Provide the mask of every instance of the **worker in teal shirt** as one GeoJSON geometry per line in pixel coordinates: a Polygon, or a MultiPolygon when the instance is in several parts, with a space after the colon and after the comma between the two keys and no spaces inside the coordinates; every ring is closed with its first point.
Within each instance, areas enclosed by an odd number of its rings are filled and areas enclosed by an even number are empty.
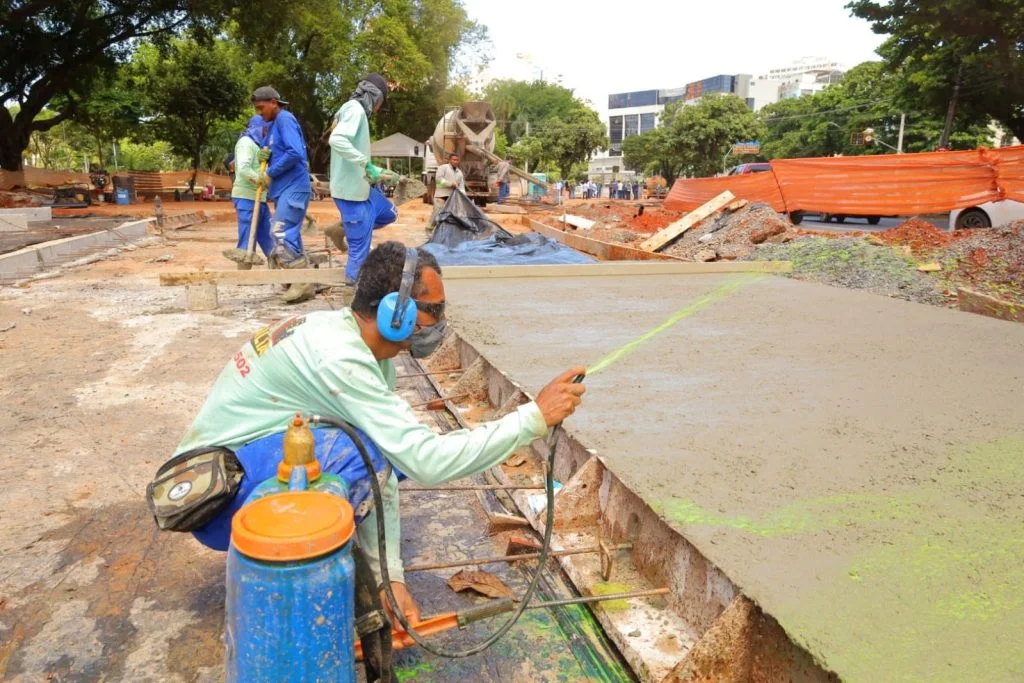
{"type": "MultiPolygon", "coordinates": [[[[251,269],[252,263],[246,260],[249,235],[256,206],[256,199],[260,170],[260,163],[257,157],[266,137],[268,126],[260,115],[255,115],[249,121],[245,130],[240,136],[234,148],[235,176],[231,195],[238,221],[238,240],[236,248],[224,251],[224,256],[238,264],[239,269],[251,269]]],[[[258,210],[255,241],[268,259],[274,246],[270,225],[270,213],[266,203],[266,193],[264,189],[258,210]]]]}
{"type": "Polygon", "coordinates": [[[388,92],[387,82],[380,74],[371,73],[360,82],[348,101],[339,109],[329,140],[331,150],[330,177],[331,194],[341,215],[341,224],[344,237],[348,242],[348,260],[346,266],[346,283],[351,286],[355,284],[362,266],[370,250],[373,230],[394,222],[398,215],[397,209],[383,193],[370,185],[393,173],[376,167],[372,162],[370,155],[369,115],[378,111],[385,104],[388,92]]]}
{"type": "MultiPolygon", "coordinates": [[[[309,265],[303,249],[301,232],[311,195],[311,190],[305,141],[301,127],[294,116],[281,106],[287,104],[273,87],[265,86],[256,89],[252,97],[253,104],[264,120],[270,123],[267,146],[260,150],[259,161],[269,161],[263,182],[269,182],[268,198],[276,204],[271,228],[275,244],[271,257],[276,265],[283,268],[305,268],[309,265]]],[[[293,284],[284,295],[285,302],[294,303],[311,298],[316,292],[313,284],[293,284]]]]}
{"type": "MultiPolygon", "coordinates": [[[[337,417],[359,430],[379,473],[387,463],[417,482],[432,485],[482,472],[506,460],[517,449],[547,435],[548,429],[575,412],[585,388],[571,381],[586,368],[574,367],[541,389],[536,398],[499,419],[440,435],[418,420],[410,405],[395,392],[394,357],[404,350],[419,359],[434,352],[445,335],[445,293],[440,268],[433,256],[421,249],[410,250],[399,242],[387,241],[371,251],[360,274],[351,309],[314,312],[273,324],[257,332],[225,365],[205,402],[176,451],[176,455],[198,448],[219,446],[233,450],[244,472],[239,491],[210,521],[192,532],[204,545],[221,551],[228,548],[232,516],[259,482],[276,475],[284,431],[295,412],[337,417]],[[378,327],[377,309],[386,295],[399,290],[410,251],[415,254],[410,304],[415,306],[415,323],[406,341],[388,341],[378,327]]],[[[357,516],[357,544],[368,559],[379,586],[381,579],[376,530],[376,510],[359,512],[369,495],[367,472],[351,440],[340,429],[314,428],[315,452],[323,471],[345,478],[357,516]]],[[[389,575],[403,612],[418,621],[418,609],[404,585],[400,549],[398,476],[392,473],[383,489],[383,498],[389,575]]]]}

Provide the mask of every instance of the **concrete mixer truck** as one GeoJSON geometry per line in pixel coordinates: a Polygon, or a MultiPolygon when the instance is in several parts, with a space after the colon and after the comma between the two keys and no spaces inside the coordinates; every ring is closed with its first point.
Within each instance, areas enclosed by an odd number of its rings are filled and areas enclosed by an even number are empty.
{"type": "MultiPolygon", "coordinates": [[[[460,168],[464,174],[467,195],[480,206],[497,199],[497,181],[495,164],[502,160],[495,155],[496,120],[489,102],[469,101],[458,107],[449,107],[438,123],[431,138],[426,141],[423,181],[428,188],[423,201],[431,204],[436,184],[435,172],[439,165],[447,162],[449,155],[458,154],[460,158],[460,168]]],[[[513,167],[512,173],[547,188],[547,184],[513,167]]]]}

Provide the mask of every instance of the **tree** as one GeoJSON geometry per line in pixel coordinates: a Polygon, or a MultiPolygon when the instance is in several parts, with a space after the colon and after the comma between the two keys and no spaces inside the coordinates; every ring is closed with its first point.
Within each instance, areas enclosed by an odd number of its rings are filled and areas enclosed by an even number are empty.
{"type": "Polygon", "coordinates": [[[765,131],[764,125],[746,105],[744,101],[731,95],[707,95],[694,105],[687,105],[677,102],[669,104],[662,114],[661,123],[665,130],[666,151],[676,159],[682,172],[694,176],[712,176],[722,170],[723,162],[732,145],[738,142],[761,139],[765,131]]]}
{"type": "Polygon", "coordinates": [[[493,80],[485,88],[483,97],[490,104],[501,129],[509,139],[514,142],[533,132],[533,128],[551,119],[568,120],[572,113],[585,105],[575,98],[572,90],[553,84],[541,81],[493,80]]]}
{"type": "Polygon", "coordinates": [[[1024,30],[1024,4],[1016,0],[1004,0],[980,3],[973,0],[898,0],[894,1],[854,0],[847,5],[854,15],[869,21],[876,33],[892,36],[879,50],[890,69],[902,69],[909,85],[917,92],[918,103],[927,107],[930,113],[948,120],[961,112],[975,118],[980,114],[994,118],[1011,130],[1016,137],[1024,140],[1024,30]]]}
{"type": "Polygon", "coordinates": [[[124,78],[122,73],[118,72],[93,89],[87,98],[78,104],[73,120],[87,131],[93,139],[98,163],[103,167],[107,166],[108,157],[112,154],[112,143],[127,136],[137,128],[145,112],[133,82],[124,78]]]}
{"type": "Polygon", "coordinates": [[[189,39],[173,41],[165,52],[152,45],[140,46],[133,70],[139,80],[151,118],[149,125],[155,137],[168,142],[175,153],[190,159],[193,173],[190,183],[192,187],[211,133],[218,123],[236,120],[243,112],[247,94],[234,63],[231,46],[225,41],[218,40],[207,46],[189,39]]]}
{"type": "Polygon", "coordinates": [[[20,171],[22,155],[33,132],[49,130],[74,115],[77,105],[93,86],[98,76],[125,60],[138,39],[166,34],[189,23],[201,25],[206,17],[223,15],[228,7],[218,2],[195,2],[188,0],[14,0],[0,4],[0,42],[5,46],[0,55],[0,102],[17,102],[17,112],[14,116],[7,107],[0,107],[0,169],[20,171]],[[50,103],[60,98],[59,104],[51,109],[53,116],[40,116],[50,103]]]}
{"type": "Polygon", "coordinates": [[[638,171],[646,175],[659,175],[665,178],[668,183],[672,183],[680,172],[682,161],[678,155],[673,153],[669,143],[666,128],[659,127],[642,134],[628,137],[622,141],[623,163],[627,169],[638,171]]]}
{"type": "Polygon", "coordinates": [[[543,156],[557,165],[562,178],[569,178],[573,166],[587,160],[595,150],[607,148],[609,141],[605,127],[595,111],[586,107],[575,100],[573,107],[561,117],[553,117],[541,124],[538,137],[543,146],[543,156]]]}
{"type": "MultiPolygon", "coordinates": [[[[914,94],[902,70],[893,70],[881,61],[861,63],[848,71],[842,82],[813,95],[780,101],[761,109],[759,116],[767,128],[760,154],[766,159],[842,155],[846,156],[893,153],[883,144],[859,144],[855,136],[872,127],[877,138],[894,147],[897,145],[901,113],[906,113],[903,151],[912,152],[935,150],[942,134],[943,118],[935,113],[923,112],[913,104],[914,94]]],[[[972,149],[983,143],[989,135],[986,128],[987,116],[959,117],[949,144],[953,149],[972,149]]]]}

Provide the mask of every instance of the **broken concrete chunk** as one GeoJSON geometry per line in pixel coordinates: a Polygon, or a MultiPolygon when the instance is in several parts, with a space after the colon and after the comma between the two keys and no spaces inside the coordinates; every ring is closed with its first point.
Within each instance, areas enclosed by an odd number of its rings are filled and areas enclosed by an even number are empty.
{"type": "Polygon", "coordinates": [[[942,270],[942,265],[938,262],[932,262],[928,263],[920,264],[917,269],[922,272],[937,272],[942,270]]]}
{"type": "Polygon", "coordinates": [[[709,262],[714,261],[719,257],[714,249],[701,249],[694,256],[694,260],[700,262],[709,262]]]}

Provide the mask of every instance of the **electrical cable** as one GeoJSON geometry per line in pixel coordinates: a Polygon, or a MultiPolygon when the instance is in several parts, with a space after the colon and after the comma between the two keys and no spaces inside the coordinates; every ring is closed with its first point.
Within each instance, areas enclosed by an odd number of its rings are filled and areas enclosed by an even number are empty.
{"type": "MultiPolygon", "coordinates": [[[[558,434],[561,430],[561,423],[552,427],[547,440],[548,454],[545,482],[547,507],[544,534],[537,568],[514,614],[496,631],[484,641],[466,650],[456,651],[447,650],[432,644],[414,630],[405,617],[393,592],[389,575],[383,514],[383,500],[374,465],[362,439],[352,426],[341,419],[315,415],[310,418],[311,424],[325,424],[342,430],[353,442],[363,461],[370,479],[372,493],[376,509],[377,535],[383,586],[394,615],[402,627],[418,645],[434,655],[451,659],[465,658],[483,652],[503,637],[517,622],[534,596],[542,573],[547,563],[554,520],[554,484],[553,475],[556,445],[558,434]]],[[[583,381],[582,375],[574,381],[583,381]]]]}

